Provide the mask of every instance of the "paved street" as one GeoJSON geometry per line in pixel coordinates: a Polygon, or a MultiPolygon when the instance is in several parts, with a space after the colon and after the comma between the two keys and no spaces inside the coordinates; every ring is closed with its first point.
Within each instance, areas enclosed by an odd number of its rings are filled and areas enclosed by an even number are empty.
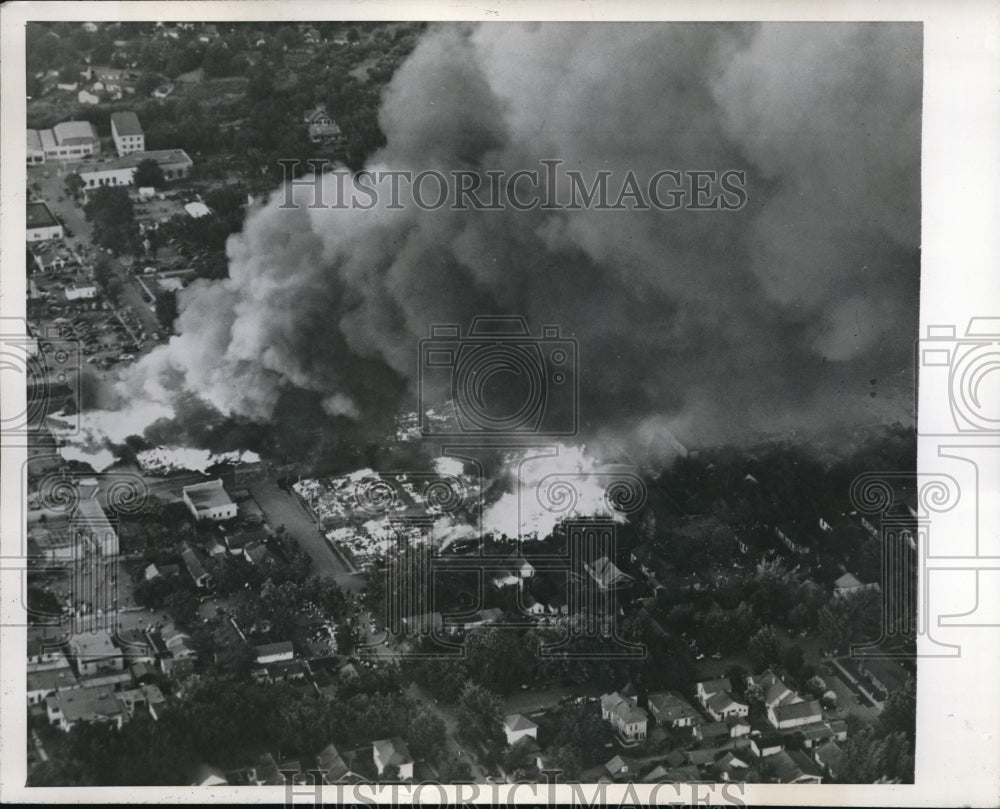
{"type": "Polygon", "coordinates": [[[253,483],[249,488],[255,500],[262,510],[269,525],[275,530],[282,525],[313,561],[313,572],[318,575],[333,578],[341,588],[350,593],[360,592],[364,583],[360,575],[352,574],[332,550],[309,513],[293,495],[281,489],[272,481],[253,483]]]}
{"type": "Polygon", "coordinates": [[[469,762],[473,781],[479,783],[486,783],[487,773],[469,754],[461,743],[456,740],[456,736],[458,725],[458,719],[453,707],[437,701],[416,683],[412,683],[406,688],[406,693],[420,704],[424,705],[438,714],[444,722],[447,733],[446,744],[448,755],[469,762]]]}

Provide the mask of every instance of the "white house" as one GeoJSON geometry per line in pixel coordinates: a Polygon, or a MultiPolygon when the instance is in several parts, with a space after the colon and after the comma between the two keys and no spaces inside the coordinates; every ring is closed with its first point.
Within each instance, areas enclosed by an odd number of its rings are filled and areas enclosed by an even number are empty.
{"type": "Polygon", "coordinates": [[[602,718],[608,721],[616,728],[623,739],[628,742],[636,742],[646,738],[648,723],[648,715],[646,711],[616,692],[601,696],[602,718]]]}
{"type": "Polygon", "coordinates": [[[537,739],[537,732],[538,726],[533,722],[522,715],[514,713],[506,716],[504,720],[504,730],[508,745],[513,745],[522,738],[528,737],[537,739]]]}
{"type": "Polygon", "coordinates": [[[207,519],[215,521],[221,521],[237,517],[237,506],[226,492],[221,479],[215,480],[183,487],[182,492],[182,499],[197,520],[207,519]]]}
{"type": "Polygon", "coordinates": [[[770,724],[778,730],[785,730],[822,721],[822,711],[818,701],[812,700],[777,705],[767,709],[767,714],[770,724]]]}
{"type": "Polygon", "coordinates": [[[141,152],[145,151],[144,133],[136,113],[131,111],[112,112],[111,119],[111,127],[112,135],[119,157],[134,152],[141,152]]]}
{"type": "Polygon", "coordinates": [[[699,713],[677,692],[665,692],[650,694],[648,698],[649,710],[658,723],[672,728],[687,727],[691,726],[699,720],[699,713]]]}

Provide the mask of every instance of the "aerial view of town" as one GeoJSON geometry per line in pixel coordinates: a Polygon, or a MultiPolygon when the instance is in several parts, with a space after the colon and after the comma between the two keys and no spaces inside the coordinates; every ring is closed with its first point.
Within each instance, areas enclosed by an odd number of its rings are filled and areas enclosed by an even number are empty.
{"type": "Polygon", "coordinates": [[[913,356],[920,283],[921,32],[914,24],[476,24],[403,22],[100,22],[32,22],[27,25],[26,567],[28,786],[191,786],[459,782],[898,784],[915,780],[917,507],[913,356]]]}

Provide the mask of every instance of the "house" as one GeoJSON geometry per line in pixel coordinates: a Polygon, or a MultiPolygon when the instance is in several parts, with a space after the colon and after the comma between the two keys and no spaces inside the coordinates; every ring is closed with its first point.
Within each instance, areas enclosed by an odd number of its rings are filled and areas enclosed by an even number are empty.
{"type": "Polygon", "coordinates": [[[50,723],[57,724],[64,732],[68,732],[79,723],[105,724],[120,729],[127,718],[125,709],[109,688],[102,686],[95,688],[83,688],[56,692],[46,700],[47,713],[50,723]]]}
{"type": "Polygon", "coordinates": [[[739,717],[730,717],[727,721],[731,738],[740,738],[749,735],[751,731],[751,724],[743,718],[739,717]]]}
{"type": "Polygon", "coordinates": [[[728,692],[732,687],[729,678],[717,678],[709,680],[696,683],[696,696],[701,705],[704,707],[708,699],[717,694],[728,692]]]}
{"type": "Polygon", "coordinates": [[[513,553],[507,557],[506,561],[512,574],[523,580],[531,578],[535,575],[535,569],[521,554],[513,553]]]}
{"type": "Polygon", "coordinates": [[[80,687],[78,680],[69,667],[27,672],[26,686],[27,701],[29,705],[37,705],[42,703],[45,699],[59,691],[76,689],[80,687]]]}
{"type": "Polygon", "coordinates": [[[714,720],[719,721],[734,717],[746,717],[749,713],[749,705],[734,699],[729,691],[724,691],[712,695],[704,704],[706,710],[714,720]]]}
{"type": "Polygon", "coordinates": [[[183,487],[182,492],[182,498],[196,520],[206,520],[221,521],[237,517],[237,507],[224,488],[221,478],[215,480],[183,487]]]}
{"type": "Polygon", "coordinates": [[[908,675],[907,671],[897,660],[859,657],[854,659],[858,669],[869,677],[874,685],[888,694],[901,690],[905,687],[908,675]]]}
{"type": "Polygon", "coordinates": [[[596,584],[599,590],[604,591],[615,589],[626,586],[634,580],[622,571],[606,556],[602,556],[590,564],[585,563],[584,567],[596,584]]]}
{"type": "Polygon", "coordinates": [[[181,548],[181,557],[189,575],[197,588],[202,589],[210,587],[212,583],[212,577],[204,568],[202,563],[194,549],[185,542],[181,548]]]}
{"type": "Polygon", "coordinates": [[[373,742],[373,758],[379,776],[383,775],[386,768],[391,766],[398,769],[398,778],[402,780],[413,779],[413,760],[405,743],[400,737],[393,737],[388,739],[384,739],[373,742]]]}
{"type": "Polygon", "coordinates": [[[878,583],[871,583],[865,584],[852,574],[847,572],[834,581],[834,587],[833,596],[839,598],[848,598],[869,590],[874,590],[878,591],[880,589],[878,583]]]}
{"type": "Polygon", "coordinates": [[[638,774],[639,770],[639,766],[635,759],[616,755],[604,765],[604,770],[611,779],[616,780],[633,780],[638,774]]]}
{"type": "Polygon", "coordinates": [[[701,769],[713,764],[719,751],[715,749],[692,749],[687,754],[688,762],[693,765],[701,769]]]}
{"type": "Polygon", "coordinates": [[[648,719],[647,712],[617,692],[613,692],[600,697],[602,718],[611,723],[625,742],[638,742],[645,738],[647,733],[648,719]]]}
{"type": "Polygon", "coordinates": [[[119,629],[116,634],[116,640],[121,650],[126,666],[131,667],[138,663],[151,664],[155,662],[155,650],[150,643],[145,633],[139,629],[119,629]]]}
{"type": "Polygon", "coordinates": [[[768,734],[754,735],[752,734],[750,738],[750,749],[759,758],[769,757],[779,752],[784,750],[784,738],[778,734],[768,734]]]}
{"type": "Polygon", "coordinates": [[[285,661],[291,661],[294,656],[294,648],[291,641],[284,641],[282,642],[273,643],[257,646],[255,648],[255,659],[258,664],[266,664],[285,661]]]}
{"type": "Polygon", "coordinates": [[[96,496],[96,489],[88,496],[82,496],[70,520],[70,529],[74,540],[90,551],[107,557],[119,555],[119,540],[116,532],[108,520],[96,496]]]}
{"type": "Polygon", "coordinates": [[[150,564],[144,571],[145,580],[150,581],[160,577],[167,577],[179,575],[180,569],[178,565],[174,564],[168,564],[162,565],[150,564]]]}
{"type": "Polygon", "coordinates": [[[802,698],[785,684],[773,671],[769,670],[756,677],[748,676],[748,684],[757,684],[763,692],[764,696],[763,700],[765,707],[769,709],[784,704],[801,702],[802,698]]]}
{"type": "Polygon", "coordinates": [[[767,712],[768,719],[772,726],[779,730],[785,730],[822,721],[822,712],[819,701],[811,700],[768,707],[767,712]]]}
{"type": "Polygon", "coordinates": [[[728,751],[715,762],[715,767],[724,781],[745,781],[747,773],[750,767],[749,762],[732,751],[728,751]]]}
{"type": "Polygon", "coordinates": [[[829,741],[817,746],[813,752],[813,757],[817,765],[828,774],[831,779],[836,779],[843,774],[845,769],[846,757],[842,749],[833,741],[829,741]]]}
{"type": "Polygon", "coordinates": [[[539,602],[533,597],[531,593],[525,593],[522,600],[523,602],[522,606],[525,613],[529,615],[541,615],[547,612],[545,605],[539,602]]]}
{"type": "Polygon", "coordinates": [[[157,630],[152,628],[147,631],[147,637],[155,652],[160,669],[164,674],[181,677],[192,670],[197,659],[197,654],[189,645],[190,637],[171,622],[157,630]]]}
{"type": "Polygon", "coordinates": [[[697,767],[689,765],[667,768],[658,765],[641,779],[641,783],[686,783],[702,781],[702,776],[697,767]]]}
{"type": "Polygon", "coordinates": [[[121,652],[113,643],[110,634],[107,630],[99,630],[94,632],[87,632],[71,635],[69,645],[72,655],[76,660],[79,676],[83,677],[109,671],[121,671],[125,668],[121,652]]]}
{"type": "Polygon", "coordinates": [[[678,693],[673,691],[650,694],[648,698],[649,711],[659,724],[674,728],[691,726],[699,722],[700,718],[698,712],[678,693]]]}
{"type": "Polygon", "coordinates": [[[694,734],[696,738],[709,744],[717,743],[725,739],[730,738],[730,728],[726,721],[717,721],[698,725],[694,729],[694,734]]]}
{"type": "Polygon", "coordinates": [[[785,784],[818,784],[822,782],[822,776],[815,763],[799,751],[787,751],[783,750],[769,758],[769,762],[774,768],[780,783],[785,784]]]}
{"type": "Polygon", "coordinates": [[[134,717],[137,708],[144,708],[154,720],[158,721],[160,712],[167,700],[157,685],[144,685],[139,687],[118,692],[117,697],[125,708],[130,717],[134,717]]]}
{"type": "Polygon", "coordinates": [[[329,785],[340,783],[355,783],[362,780],[362,776],[352,771],[332,743],[328,745],[316,755],[316,767],[322,774],[323,783],[329,785]]]}
{"type": "Polygon", "coordinates": [[[80,167],[78,173],[86,190],[104,186],[128,186],[133,184],[135,171],[139,164],[145,160],[153,160],[158,164],[166,180],[180,179],[187,176],[194,162],[182,149],[172,149],[140,152],[134,152],[99,163],[91,162],[80,167]]]}
{"type": "Polygon", "coordinates": [[[266,567],[274,560],[274,556],[267,547],[264,541],[256,540],[249,543],[244,547],[243,552],[244,558],[250,563],[257,567],[266,567]]]}
{"type": "Polygon", "coordinates": [[[533,722],[522,715],[515,713],[506,716],[504,720],[504,730],[508,745],[513,745],[522,738],[529,737],[537,740],[537,734],[538,726],[533,722]]]}
{"type": "Polygon", "coordinates": [[[345,145],[347,140],[340,128],[327,112],[325,106],[319,104],[316,108],[304,115],[304,121],[308,128],[309,138],[312,143],[338,147],[345,145]]]}
{"type": "Polygon", "coordinates": [[[120,157],[133,152],[145,152],[144,134],[138,117],[134,111],[120,111],[111,114],[111,130],[116,149],[120,157]]]}
{"type": "Polygon", "coordinates": [[[64,235],[63,225],[57,220],[45,201],[37,202],[28,202],[26,209],[26,241],[29,243],[53,239],[62,239],[64,235]]]}

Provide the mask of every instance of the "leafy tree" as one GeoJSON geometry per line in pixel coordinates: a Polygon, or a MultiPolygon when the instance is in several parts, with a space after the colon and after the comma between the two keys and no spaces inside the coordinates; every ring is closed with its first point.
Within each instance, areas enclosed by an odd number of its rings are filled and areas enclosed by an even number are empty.
{"type": "Polygon", "coordinates": [[[469,783],[472,779],[472,773],[470,764],[464,759],[451,758],[443,766],[439,768],[439,775],[442,783],[448,784],[463,783],[469,783]]]}
{"type": "Polygon", "coordinates": [[[92,223],[94,239],[102,247],[108,248],[117,254],[135,251],[138,245],[138,232],[133,203],[126,188],[119,186],[104,186],[95,189],[88,194],[88,200],[84,207],[85,217],[92,223]]]}
{"type": "Polygon", "coordinates": [[[162,328],[168,333],[173,332],[173,325],[178,315],[177,297],[175,292],[171,290],[159,290],[155,302],[157,318],[162,328]]]}
{"type": "Polygon", "coordinates": [[[891,733],[881,738],[873,727],[868,727],[849,737],[843,746],[845,757],[845,766],[841,780],[846,783],[873,783],[882,778],[894,779],[898,778],[905,782],[912,782],[914,764],[911,743],[903,732],[891,733]]]}
{"type": "Polygon", "coordinates": [[[748,646],[748,651],[755,672],[761,672],[778,661],[780,650],[780,646],[773,626],[764,626],[751,637],[748,646]]]}
{"type": "Polygon", "coordinates": [[[738,664],[734,664],[727,669],[726,673],[731,685],[733,695],[737,697],[743,696],[747,688],[747,677],[748,673],[746,669],[738,664]]]}
{"type": "Polygon", "coordinates": [[[520,739],[512,746],[508,748],[504,755],[504,769],[509,773],[530,766],[533,762],[533,755],[531,751],[535,749],[535,744],[533,739],[529,737],[525,737],[520,739]]]}
{"type": "Polygon", "coordinates": [[[459,735],[470,743],[482,743],[488,750],[493,749],[499,750],[502,745],[502,707],[499,698],[489,690],[472,682],[467,682],[461,692],[458,704],[459,735]]]}
{"type": "Polygon", "coordinates": [[[411,751],[416,758],[433,761],[437,761],[445,751],[446,743],[446,728],[444,722],[438,714],[429,708],[424,707],[415,714],[408,727],[407,741],[411,751]]]}
{"type": "Polygon", "coordinates": [[[74,199],[78,199],[84,188],[84,182],[79,173],[74,172],[67,175],[65,181],[66,192],[74,199]]]}
{"type": "Polygon", "coordinates": [[[887,733],[904,733],[910,742],[914,741],[916,722],[916,680],[909,675],[902,689],[891,693],[879,718],[880,722],[880,728],[887,733]]]}
{"type": "Polygon", "coordinates": [[[142,74],[136,82],[136,94],[140,97],[149,97],[159,85],[160,81],[158,76],[152,73],[147,72],[142,74]]]}
{"type": "Polygon", "coordinates": [[[137,166],[133,178],[133,182],[136,187],[147,187],[162,188],[166,182],[164,174],[162,169],[157,161],[152,159],[144,159],[137,166]]]}

